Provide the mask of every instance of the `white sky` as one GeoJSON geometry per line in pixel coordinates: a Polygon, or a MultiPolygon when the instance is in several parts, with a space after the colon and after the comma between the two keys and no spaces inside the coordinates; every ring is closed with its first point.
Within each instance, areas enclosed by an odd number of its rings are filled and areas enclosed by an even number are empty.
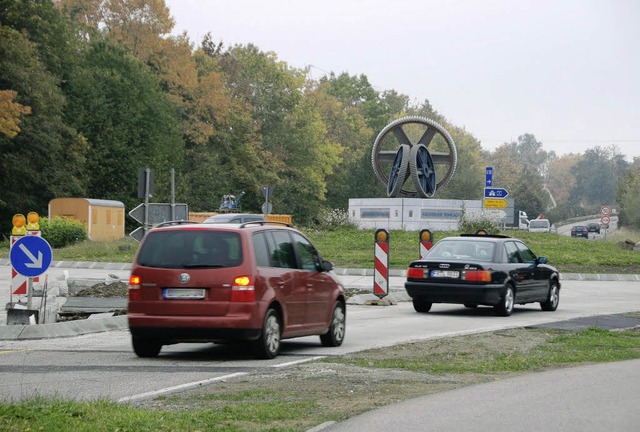
{"type": "Polygon", "coordinates": [[[358,0],[165,0],[176,23],[174,33],[187,32],[194,43],[199,44],[205,33],[211,32],[214,41],[226,45],[253,43],[262,50],[275,52],[279,59],[294,67],[311,66],[312,76],[317,79],[329,72],[366,75],[376,91],[394,90],[407,95],[415,102],[428,101],[454,125],[462,126],[481,141],[483,148],[492,149],[525,133],[532,133],[547,151],[553,150],[558,154],[583,152],[590,147],[615,145],[629,158],[640,155],[640,0],[358,0]]]}

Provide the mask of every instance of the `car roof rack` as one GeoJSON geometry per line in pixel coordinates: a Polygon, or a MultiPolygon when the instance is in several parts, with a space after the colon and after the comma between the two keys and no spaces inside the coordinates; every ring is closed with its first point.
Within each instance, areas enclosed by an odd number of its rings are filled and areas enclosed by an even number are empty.
{"type": "Polygon", "coordinates": [[[197,224],[201,222],[199,222],[186,220],[175,220],[173,221],[169,221],[163,222],[154,226],[156,228],[169,226],[187,224],[197,224]]]}
{"type": "Polygon", "coordinates": [[[481,234],[477,233],[469,234],[462,233],[464,234],[460,234],[460,237],[468,237],[483,238],[481,237],[488,238],[510,238],[510,236],[499,234],[481,234]]]}
{"type": "Polygon", "coordinates": [[[260,226],[268,225],[272,225],[272,224],[285,226],[293,229],[293,225],[285,222],[277,221],[246,221],[248,222],[241,223],[238,227],[243,228],[249,225],[262,225],[260,226]]]}

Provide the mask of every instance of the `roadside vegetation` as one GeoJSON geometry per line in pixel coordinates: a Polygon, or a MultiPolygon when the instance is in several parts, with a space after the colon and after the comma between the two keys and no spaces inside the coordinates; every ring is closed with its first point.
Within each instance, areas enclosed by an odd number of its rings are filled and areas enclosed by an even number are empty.
{"type": "Polygon", "coordinates": [[[640,358],[640,330],[612,331],[590,328],[582,331],[564,331],[544,329],[517,329],[409,343],[389,348],[376,349],[299,365],[279,372],[277,380],[271,373],[249,375],[227,383],[220,383],[185,392],[128,405],[122,405],[105,400],[82,402],[38,397],[20,402],[0,404],[0,429],[4,431],[139,431],[304,431],[328,421],[340,421],[369,410],[406,399],[507,378],[523,373],[601,362],[621,361],[640,358]]]}
{"type": "MultiPolygon", "coordinates": [[[[640,274],[640,252],[631,250],[631,244],[625,241],[636,242],[640,236],[636,231],[622,230],[609,235],[605,240],[588,240],[580,238],[573,238],[552,234],[529,233],[524,231],[504,231],[503,234],[519,238],[528,243],[537,255],[547,257],[550,264],[558,268],[560,272],[583,273],[640,274]]],[[[347,268],[373,268],[373,248],[374,230],[360,230],[350,225],[343,225],[327,230],[317,230],[313,228],[301,228],[319,249],[325,259],[332,261],[336,267],[347,268]]],[[[105,242],[83,241],[64,248],[54,248],[53,260],[61,261],[132,262],[138,243],[130,238],[125,238],[117,241],[105,242]]],[[[404,270],[411,261],[418,258],[419,251],[418,232],[391,230],[390,235],[390,250],[389,257],[391,269],[404,270]]],[[[0,244],[0,258],[9,258],[9,245],[7,240],[0,244]]],[[[444,237],[459,234],[456,232],[433,232],[434,242],[444,237]]]]}

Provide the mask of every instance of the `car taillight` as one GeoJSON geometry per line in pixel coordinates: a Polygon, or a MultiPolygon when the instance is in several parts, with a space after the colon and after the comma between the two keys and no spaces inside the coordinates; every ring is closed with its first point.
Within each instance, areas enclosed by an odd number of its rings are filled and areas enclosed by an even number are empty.
{"type": "Polygon", "coordinates": [[[137,301],[141,299],[141,292],[140,288],[141,282],[141,278],[135,275],[131,275],[129,279],[129,285],[128,294],[129,300],[137,301]]]}
{"type": "Polygon", "coordinates": [[[409,267],[407,271],[407,278],[420,279],[424,278],[424,269],[422,268],[413,268],[409,267]]]}
{"type": "Polygon", "coordinates": [[[239,276],[234,279],[234,283],[232,287],[231,296],[231,302],[251,302],[255,301],[255,288],[250,276],[239,276]]]}
{"type": "Polygon", "coordinates": [[[467,270],[469,271],[464,271],[462,275],[462,279],[467,281],[488,282],[492,281],[492,274],[490,271],[482,270],[467,270]]]}

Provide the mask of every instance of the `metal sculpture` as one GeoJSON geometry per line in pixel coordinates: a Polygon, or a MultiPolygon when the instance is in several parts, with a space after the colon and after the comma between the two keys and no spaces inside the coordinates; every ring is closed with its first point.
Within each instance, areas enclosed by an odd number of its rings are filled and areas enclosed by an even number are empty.
{"type": "Polygon", "coordinates": [[[454,141],[446,130],[439,124],[425,117],[411,116],[398,119],[390,123],[380,132],[375,141],[372,152],[372,163],[374,172],[380,181],[386,186],[388,197],[412,197],[429,198],[448,183],[455,171],[457,163],[457,153],[454,141]],[[443,178],[438,182],[436,178],[436,165],[440,165],[439,172],[444,172],[443,178]],[[410,189],[405,189],[404,185],[411,176],[414,191],[410,189]]]}

